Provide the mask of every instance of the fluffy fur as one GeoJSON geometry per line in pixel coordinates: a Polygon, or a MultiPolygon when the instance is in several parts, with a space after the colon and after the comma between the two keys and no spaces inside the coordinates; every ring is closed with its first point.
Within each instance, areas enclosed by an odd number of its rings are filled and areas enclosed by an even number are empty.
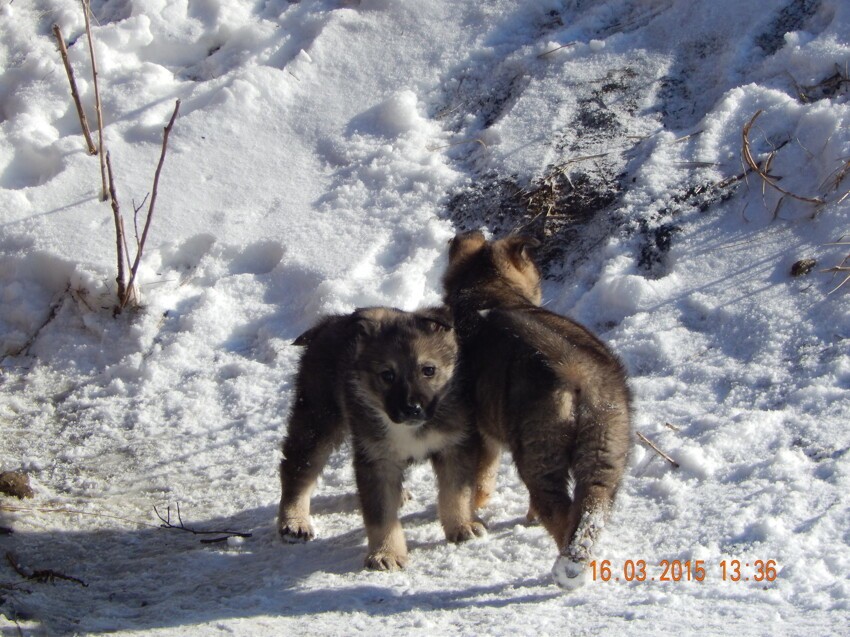
{"type": "Polygon", "coordinates": [[[407,563],[407,548],[397,512],[403,500],[402,476],[409,463],[431,459],[438,481],[438,513],[448,541],[463,541],[484,533],[484,527],[473,515],[474,484],[480,446],[479,437],[453,385],[458,346],[446,307],[411,313],[389,308],[367,308],[345,316],[329,316],[294,342],[306,346],[296,381],[296,394],[283,447],[281,467],[282,494],[277,527],[284,539],[307,541],[315,536],[310,517],[310,497],[320,473],[332,451],[351,435],[355,475],[369,544],[366,567],[378,570],[397,570],[407,563]]]}
{"type": "Polygon", "coordinates": [[[571,588],[580,580],[623,475],[631,443],[630,396],[623,367],[614,354],[588,330],[572,320],[540,308],[540,275],[528,252],[538,242],[521,236],[488,242],[479,231],[456,236],[450,246],[449,265],[444,276],[445,301],[452,309],[459,334],[461,358],[460,373],[478,428],[485,440],[485,451],[478,471],[484,492],[491,488],[500,445],[509,447],[520,476],[530,491],[531,507],[555,541],[561,554],[553,571],[560,585],[571,588]],[[567,485],[571,475],[575,484],[572,496],[567,485]]]}

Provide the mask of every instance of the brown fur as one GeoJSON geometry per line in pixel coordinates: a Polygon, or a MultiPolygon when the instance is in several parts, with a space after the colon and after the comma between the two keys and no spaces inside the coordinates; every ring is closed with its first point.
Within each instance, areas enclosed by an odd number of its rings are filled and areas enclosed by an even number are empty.
{"type": "Polygon", "coordinates": [[[596,336],[574,321],[540,308],[540,274],[528,253],[537,241],[517,236],[488,243],[479,231],[457,236],[451,243],[448,268],[444,276],[445,300],[454,312],[461,349],[461,378],[487,449],[479,465],[479,483],[487,484],[498,456],[491,450],[498,444],[509,446],[519,473],[530,492],[532,510],[555,540],[561,555],[583,566],[589,558],[589,553],[620,484],[631,443],[630,396],[622,364],[596,336]],[[568,489],[568,475],[576,484],[572,496],[568,489]]]}
{"type": "Polygon", "coordinates": [[[378,570],[396,570],[407,563],[407,549],[398,515],[404,496],[402,485],[403,472],[410,463],[430,458],[438,479],[438,513],[448,541],[463,541],[484,533],[484,526],[472,515],[480,439],[456,393],[453,379],[458,347],[446,307],[411,313],[389,308],[369,308],[344,316],[329,316],[295,340],[295,345],[306,345],[296,381],[296,394],[283,447],[281,470],[282,493],[278,523],[280,535],[289,540],[309,540],[315,536],[310,517],[310,496],[331,452],[351,435],[355,474],[369,545],[366,566],[378,570]]]}

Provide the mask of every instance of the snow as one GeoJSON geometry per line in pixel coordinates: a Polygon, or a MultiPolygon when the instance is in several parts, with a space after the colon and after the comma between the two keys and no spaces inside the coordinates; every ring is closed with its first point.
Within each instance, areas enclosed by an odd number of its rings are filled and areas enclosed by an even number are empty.
{"type": "Polygon", "coordinates": [[[51,25],[61,25],[90,123],[96,121],[83,15],[77,0],[13,1],[0,8],[0,470],[25,469],[37,494],[34,500],[0,499],[0,546],[28,569],[52,569],[88,583],[23,581],[4,560],[0,568],[0,629],[11,634],[322,634],[386,631],[396,634],[668,634],[835,634],[846,632],[850,613],[850,407],[850,296],[831,269],[848,255],[850,127],[848,84],[850,4],[836,0],[690,3],[686,0],[496,0],[485,3],[324,0],[313,2],[214,0],[92,0],[106,136],[126,223],[150,190],[165,124],[180,99],[139,278],[143,307],[114,317],[114,231],[110,206],[100,201],[99,159],[87,154],[51,25]],[[559,168],[599,189],[601,209],[548,265],[543,303],[590,326],[624,359],[635,396],[635,427],[679,463],[677,469],[637,440],[619,499],[594,551],[621,581],[592,580],[566,594],[551,582],[555,547],[542,527],[526,524],[527,493],[505,455],[493,500],[483,512],[490,535],[459,546],[446,544],[436,516],[434,479],[428,465],[411,468],[406,485],[414,497],[401,512],[412,560],[405,571],[391,574],[362,571],[365,541],[347,448],[333,457],[313,499],[318,539],[302,545],[281,544],[273,527],[280,492],[277,469],[299,352],[290,341],[324,314],[380,303],[408,309],[439,302],[447,242],[458,228],[484,226],[498,236],[513,228],[511,192],[557,177],[559,168]],[[784,191],[825,201],[819,206],[785,195],[753,175],[718,186],[742,173],[742,129],[761,110],[748,135],[751,149],[784,191]],[[194,534],[160,528],[154,509],[175,519],[177,503],[187,527],[248,532],[252,536],[203,545],[194,534]],[[704,561],[705,581],[660,581],[664,561],[704,561]],[[624,565],[640,560],[654,580],[625,582],[624,565]],[[756,560],[777,562],[776,581],[755,582],[756,560]],[[740,560],[745,581],[722,580],[722,561],[740,560]],[[806,257],[818,262],[807,276],[790,277],[791,265],[806,257]]]}

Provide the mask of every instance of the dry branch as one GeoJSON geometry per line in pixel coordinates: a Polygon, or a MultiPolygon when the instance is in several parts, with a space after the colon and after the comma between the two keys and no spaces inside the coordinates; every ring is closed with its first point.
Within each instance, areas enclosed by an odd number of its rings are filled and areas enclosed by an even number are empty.
{"type": "Polygon", "coordinates": [[[182,530],[195,535],[217,535],[221,537],[210,539],[201,539],[200,543],[214,543],[226,541],[230,537],[238,537],[247,538],[252,536],[251,533],[227,530],[198,530],[186,526],[182,520],[179,504],[177,502],[176,509],[178,524],[175,525],[171,523],[171,506],[167,507],[166,517],[162,516],[155,506],[154,510],[158,518],[162,521],[161,528],[182,530]]]}
{"type": "Polygon", "coordinates": [[[98,513],[60,507],[55,508],[43,507],[24,507],[13,505],[0,504],[0,511],[15,512],[42,513],[61,513],[71,515],[84,515],[88,516],[112,519],[130,523],[141,526],[145,526],[153,528],[159,528],[159,526],[140,521],[104,513],[98,513]]]}
{"type": "Polygon", "coordinates": [[[575,45],[577,43],[573,41],[559,46],[555,48],[544,52],[538,55],[538,59],[545,57],[558,51],[575,45]]]}
{"type": "Polygon", "coordinates": [[[825,201],[820,198],[816,198],[801,196],[784,189],[777,184],[775,178],[770,176],[767,171],[775,153],[771,153],[768,158],[763,167],[758,164],[753,157],[751,150],[749,136],[750,131],[757,118],[764,112],[760,108],[742,129],[742,157],[749,168],[758,174],[764,184],[773,188],[785,195],[798,200],[818,206],[824,205],[825,201]]]}
{"type": "MultiPolygon", "coordinates": [[[[850,172],[850,160],[845,160],[842,166],[832,173],[827,179],[822,186],[822,188],[830,187],[831,191],[837,191],[844,180],[850,172]]],[[[835,203],[839,204],[850,195],[850,191],[846,191],[835,203]]]]}
{"type": "Polygon", "coordinates": [[[53,32],[57,41],[60,52],[66,71],[69,81],[72,95],[78,114],[89,154],[93,155],[97,154],[97,149],[92,139],[88,123],[80,98],[77,87],[73,70],[69,60],[66,44],[59,25],[55,24],[53,27],[53,32]]]}
{"type": "Polygon", "coordinates": [[[117,274],[116,280],[117,284],[117,296],[122,307],[127,294],[126,276],[125,271],[125,258],[126,244],[124,234],[124,228],[114,183],[114,179],[109,152],[106,152],[106,162],[108,175],[109,191],[116,232],[117,274]]]}
{"type": "Polygon", "coordinates": [[[43,329],[55,318],[66,296],[70,290],[70,284],[58,299],[52,303],[48,311],[48,315],[42,323],[33,333],[27,341],[20,347],[0,355],[0,361],[9,356],[15,357],[25,354],[34,343],[43,329]]]}
{"type": "Polygon", "coordinates": [[[647,437],[638,431],[636,434],[638,438],[668,462],[675,468],[679,468],[680,467],[679,463],[672,459],[669,455],[662,451],[651,441],[647,437]]]}
{"type": "Polygon", "coordinates": [[[88,587],[88,584],[78,578],[61,573],[52,569],[46,569],[34,570],[28,574],[20,565],[14,555],[10,552],[6,552],[6,557],[7,561],[19,576],[25,579],[42,583],[49,582],[51,583],[57,580],[63,580],[77,583],[84,587],[88,587]]]}
{"type": "Polygon", "coordinates": [[[842,261],[842,262],[836,266],[821,271],[824,272],[831,272],[835,274],[843,273],[847,273],[841,282],[827,294],[832,294],[840,289],[850,281],[850,266],[847,265],[850,260],[850,253],[842,261]]]}
{"type": "Polygon", "coordinates": [[[25,507],[14,505],[0,504],[0,511],[39,513],[59,513],[73,515],[83,515],[111,519],[151,528],[157,529],[161,528],[182,530],[197,535],[218,535],[223,537],[201,540],[202,544],[223,541],[232,536],[246,538],[251,537],[253,533],[227,530],[198,530],[187,526],[183,523],[180,512],[179,504],[176,505],[178,522],[177,526],[171,523],[171,506],[167,508],[166,516],[164,518],[154,505],[154,511],[162,523],[157,525],[115,515],[78,510],[61,507],[54,508],[38,507],[25,507]]]}
{"type": "MultiPolygon", "coordinates": [[[[158,190],[158,185],[166,154],[169,136],[179,112],[181,101],[176,99],[174,111],[168,123],[164,128],[161,155],[155,173],[151,196],[144,227],[134,262],[131,268],[127,289],[132,291],[153,216],[158,190]]],[[[124,298],[119,307],[122,308],[126,305],[128,298],[124,298]]]]}
{"type": "Polygon", "coordinates": [[[108,197],[107,175],[103,133],[103,122],[102,107],[99,89],[97,67],[90,21],[90,4],[89,0],[81,0],[84,12],[86,32],[91,59],[94,89],[95,95],[95,102],[98,125],[98,145],[99,149],[102,183],[101,201],[106,201],[108,197]]]}

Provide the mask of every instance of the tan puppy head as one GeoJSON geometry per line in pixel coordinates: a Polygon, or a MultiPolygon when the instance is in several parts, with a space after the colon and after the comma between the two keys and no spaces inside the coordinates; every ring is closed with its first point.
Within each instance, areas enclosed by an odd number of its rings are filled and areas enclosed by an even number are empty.
{"type": "Polygon", "coordinates": [[[531,251],[540,245],[538,240],[528,236],[518,235],[488,242],[480,230],[456,235],[449,244],[449,263],[443,281],[447,302],[469,290],[484,290],[505,298],[517,294],[530,303],[539,305],[542,298],[540,287],[540,272],[531,257],[531,251]]]}

